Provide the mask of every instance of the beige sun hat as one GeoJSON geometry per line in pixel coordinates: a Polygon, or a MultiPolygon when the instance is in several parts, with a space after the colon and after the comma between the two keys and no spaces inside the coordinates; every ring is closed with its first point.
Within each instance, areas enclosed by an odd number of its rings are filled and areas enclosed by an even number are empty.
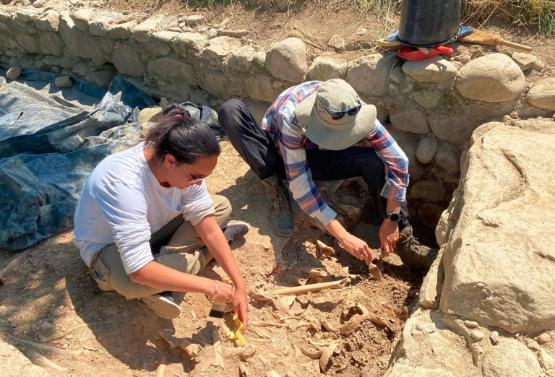
{"type": "Polygon", "coordinates": [[[376,109],[374,105],[366,104],[361,100],[355,90],[345,81],[341,79],[332,79],[322,83],[318,90],[298,103],[296,107],[296,115],[298,123],[310,140],[323,148],[331,150],[339,150],[347,148],[355,144],[364,138],[373,127],[376,119],[376,109]]]}

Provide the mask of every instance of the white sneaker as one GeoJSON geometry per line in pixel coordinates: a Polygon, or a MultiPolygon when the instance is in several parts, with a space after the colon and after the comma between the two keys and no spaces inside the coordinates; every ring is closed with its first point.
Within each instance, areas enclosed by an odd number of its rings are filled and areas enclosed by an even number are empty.
{"type": "Polygon", "coordinates": [[[161,293],[145,297],[140,299],[140,301],[144,302],[148,308],[154,312],[158,316],[164,319],[174,319],[180,316],[180,307],[175,301],[171,293],[172,292],[161,292],[161,293]]]}
{"type": "Polygon", "coordinates": [[[245,234],[249,231],[250,227],[246,222],[231,220],[223,231],[225,237],[229,244],[231,244],[240,238],[245,236],[245,234]]]}

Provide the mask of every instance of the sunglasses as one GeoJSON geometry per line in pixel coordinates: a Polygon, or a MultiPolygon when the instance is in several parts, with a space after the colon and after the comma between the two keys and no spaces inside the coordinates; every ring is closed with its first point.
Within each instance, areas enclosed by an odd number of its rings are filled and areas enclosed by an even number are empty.
{"type": "Polygon", "coordinates": [[[334,111],[327,108],[323,105],[320,102],[320,104],[325,111],[330,115],[333,120],[338,120],[344,117],[345,115],[352,116],[356,115],[360,110],[362,106],[362,105],[359,100],[358,102],[359,102],[357,106],[345,111],[334,111]]]}

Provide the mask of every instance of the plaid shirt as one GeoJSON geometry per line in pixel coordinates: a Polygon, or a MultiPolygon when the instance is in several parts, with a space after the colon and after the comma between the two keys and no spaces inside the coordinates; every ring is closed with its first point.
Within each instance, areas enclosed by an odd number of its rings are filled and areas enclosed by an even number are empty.
{"type": "MultiPolygon", "coordinates": [[[[336,213],[323,200],[312,179],[306,157],[306,150],[319,147],[308,139],[297,122],[295,113],[296,105],[318,89],[322,82],[316,81],[309,81],[288,89],[279,96],[270,107],[263,118],[261,127],[273,135],[276,146],[280,152],[284,162],[290,191],[302,210],[323,226],[327,225],[336,217],[336,213]]],[[[406,190],[409,181],[408,164],[408,159],[397,143],[377,119],[366,139],[369,144],[376,152],[385,165],[386,169],[386,182],[381,192],[382,197],[390,198],[402,203],[406,200],[406,190]]]]}

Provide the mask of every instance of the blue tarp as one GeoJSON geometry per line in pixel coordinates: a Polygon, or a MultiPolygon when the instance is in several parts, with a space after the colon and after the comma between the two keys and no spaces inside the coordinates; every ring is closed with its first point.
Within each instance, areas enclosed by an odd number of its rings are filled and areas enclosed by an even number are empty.
{"type": "MultiPolygon", "coordinates": [[[[136,143],[139,139],[140,131],[135,121],[139,109],[155,105],[155,101],[119,76],[113,80],[108,90],[73,78],[74,87],[59,90],[53,85],[56,75],[46,72],[24,69],[18,81],[8,82],[0,75],[0,248],[11,250],[21,250],[72,226],[74,209],[84,181],[96,164],[115,149],[136,143]]],[[[6,69],[0,65],[0,74],[4,75],[6,69]]]]}

